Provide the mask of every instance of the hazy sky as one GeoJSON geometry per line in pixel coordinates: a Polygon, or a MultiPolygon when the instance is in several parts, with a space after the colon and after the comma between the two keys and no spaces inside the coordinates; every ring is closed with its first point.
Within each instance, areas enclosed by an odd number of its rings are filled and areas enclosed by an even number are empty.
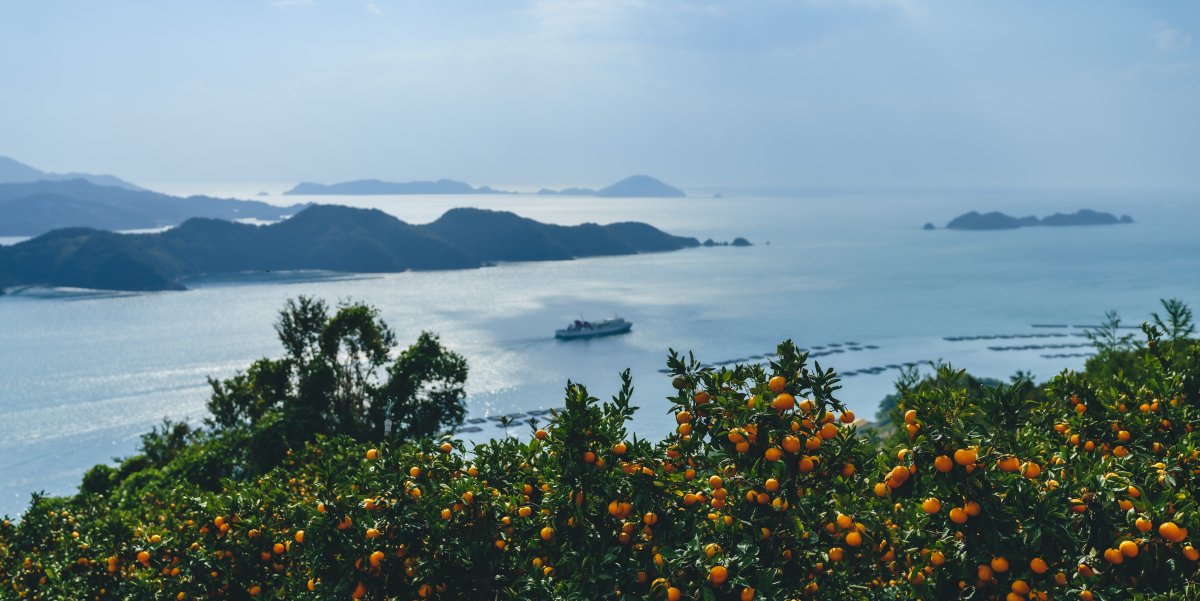
{"type": "Polygon", "coordinates": [[[47,170],[109,172],[140,182],[340,180],[367,177],[401,180],[447,177],[491,185],[599,185],[633,173],[648,173],[687,188],[715,185],[884,186],[1200,186],[1200,2],[1060,1],[795,0],[791,1],[578,0],[476,1],[348,0],[38,1],[0,4],[0,152],[47,170]]]}

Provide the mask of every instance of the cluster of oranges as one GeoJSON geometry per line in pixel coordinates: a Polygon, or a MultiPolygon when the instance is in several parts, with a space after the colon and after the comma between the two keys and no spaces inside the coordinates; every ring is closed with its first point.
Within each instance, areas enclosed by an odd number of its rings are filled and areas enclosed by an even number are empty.
{"type": "Polygon", "coordinates": [[[324,439],[289,454],[285,463],[265,475],[226,481],[220,490],[207,490],[170,469],[129,479],[108,496],[37,500],[18,524],[0,523],[0,598],[328,599],[610,599],[723,600],[849,598],[886,599],[1111,599],[1196,586],[1200,554],[1190,533],[1200,527],[1196,496],[1200,476],[1200,440],[1193,427],[1200,398],[1168,360],[1116,381],[1099,381],[1086,374],[1063,374],[1041,389],[1015,387],[973,392],[958,373],[940,372],[903,392],[891,425],[866,427],[835,398],[837,375],[813,366],[787,342],[768,370],[751,365],[713,372],[671,357],[677,393],[669,399],[675,432],[657,443],[630,436],[625,429],[633,414],[628,385],[610,402],[599,402],[578,385],[569,386],[565,410],[527,439],[508,438],[467,449],[453,440],[365,445],[343,438],[324,439]]]}

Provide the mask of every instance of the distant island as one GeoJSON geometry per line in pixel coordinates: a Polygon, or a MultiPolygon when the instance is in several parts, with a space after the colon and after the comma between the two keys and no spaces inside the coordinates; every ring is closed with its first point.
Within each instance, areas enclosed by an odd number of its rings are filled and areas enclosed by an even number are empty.
{"type": "Polygon", "coordinates": [[[132,190],[143,190],[143,188],[117,177],[110,175],[99,175],[83,173],[51,173],[43,171],[5,156],[0,156],[0,184],[15,183],[27,183],[45,181],[83,180],[96,185],[117,187],[132,190]]]}
{"type": "Polygon", "coordinates": [[[297,213],[307,205],[281,207],[261,202],[196,196],[182,198],[141,189],[97,184],[86,179],[72,179],[0,184],[0,236],[33,236],[57,229],[69,227],[84,227],[108,230],[146,229],[175,226],[194,216],[232,220],[245,219],[276,221],[297,213]]]}
{"type": "MultiPolygon", "coordinates": [[[[303,182],[284,192],[285,195],[376,195],[515,194],[515,192],[499,190],[486,186],[474,187],[468,183],[449,179],[429,181],[390,182],[376,179],[365,179],[331,184],[303,182]]],[[[599,190],[585,187],[573,187],[556,190],[544,188],[538,191],[538,195],[591,196],[602,197],[686,197],[684,192],[653,177],[642,175],[633,175],[599,190]]]]}
{"type": "Polygon", "coordinates": [[[584,196],[613,197],[654,197],[658,198],[679,197],[686,197],[685,193],[681,190],[652,177],[644,175],[633,175],[602,189],[596,190],[589,188],[566,188],[561,190],[543,189],[538,191],[538,195],[561,195],[584,196]]]}
{"type": "Polygon", "coordinates": [[[502,261],[537,261],[669,251],[701,246],[695,238],[673,236],[641,222],[563,226],[542,223],[507,212],[464,208],[450,210],[431,224],[411,225],[378,210],[314,204],[281,223],[259,226],[205,218],[191,218],[179,226],[161,233],[132,235],[86,228],[60,229],[9,247],[0,247],[0,289],[21,286],[50,286],[133,291],[184,290],[184,278],[207,274],[293,270],[318,270],[367,273],[476,268],[502,261]]]}
{"type": "Polygon", "coordinates": [[[376,179],[365,179],[331,184],[326,184],[306,182],[298,184],[291,189],[284,192],[285,195],[411,195],[466,194],[511,194],[512,192],[496,190],[487,186],[475,187],[460,181],[445,179],[434,181],[389,182],[376,179]]]}
{"type": "Polygon", "coordinates": [[[742,237],[736,237],[732,242],[717,242],[710,238],[705,240],[702,244],[702,246],[707,247],[722,246],[745,247],[752,246],[752,244],[746,239],[742,237]]]}
{"type": "MultiPolygon", "coordinates": [[[[1113,214],[1086,209],[1082,209],[1072,214],[1057,213],[1041,219],[1035,216],[1015,217],[999,212],[980,213],[975,210],[956,217],[947,224],[946,229],[967,230],[998,230],[1037,226],[1071,226],[1104,225],[1133,223],[1132,217],[1124,214],[1119,218],[1113,214]]],[[[934,229],[932,225],[927,223],[923,229],[934,229]]]]}

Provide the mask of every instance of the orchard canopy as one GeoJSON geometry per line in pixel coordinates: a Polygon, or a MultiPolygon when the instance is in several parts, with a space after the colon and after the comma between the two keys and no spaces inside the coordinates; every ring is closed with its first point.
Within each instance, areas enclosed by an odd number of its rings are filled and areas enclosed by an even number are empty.
{"type": "MultiPolygon", "coordinates": [[[[668,361],[676,392],[669,400],[675,433],[660,441],[631,437],[633,386],[626,372],[620,393],[603,403],[575,382],[567,386],[565,408],[526,434],[468,447],[451,436],[397,435],[366,405],[327,405],[346,427],[299,431],[294,421],[277,436],[262,436],[242,413],[227,412],[228,428],[156,433],[141,458],[92,475],[75,498],[36,497],[20,519],[0,525],[0,599],[547,599],[784,600],[797,599],[1198,599],[1200,456],[1200,354],[1187,308],[1171,300],[1135,341],[1110,322],[1093,336],[1098,350],[1083,372],[1065,372],[1038,386],[1022,377],[992,386],[945,365],[901,378],[889,412],[871,425],[856,419],[837,398],[839,378],[784,341],[770,365],[714,370],[673,352],[668,361]]],[[[401,394],[337,366],[329,394],[376,400],[401,394]]],[[[279,382],[285,387],[318,373],[293,362],[279,382]]],[[[292,354],[308,367],[323,345],[317,323],[312,345],[292,354]]],[[[369,314],[347,324],[374,345],[369,314]]],[[[279,416],[261,423],[287,418],[286,399],[314,397],[277,391],[279,416]]],[[[418,412],[395,423],[438,422],[418,412]]],[[[414,384],[408,406],[427,411],[414,384]]],[[[233,391],[252,401],[264,393],[247,387],[233,391]]],[[[455,375],[458,364],[448,355],[443,366],[455,375]]],[[[377,382],[402,379],[396,370],[377,382]]],[[[425,341],[430,358],[442,352],[425,341]]],[[[387,370],[382,355],[371,365],[387,370]]]]}

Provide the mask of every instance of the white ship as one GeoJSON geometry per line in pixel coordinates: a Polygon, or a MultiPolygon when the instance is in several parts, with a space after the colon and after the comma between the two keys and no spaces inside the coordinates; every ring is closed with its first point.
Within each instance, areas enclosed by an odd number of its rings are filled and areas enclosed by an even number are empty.
{"type": "Polygon", "coordinates": [[[628,333],[631,329],[632,323],[619,317],[594,323],[586,321],[577,320],[571,325],[564,329],[556,330],[555,337],[559,339],[569,339],[588,338],[619,334],[628,333]]]}

